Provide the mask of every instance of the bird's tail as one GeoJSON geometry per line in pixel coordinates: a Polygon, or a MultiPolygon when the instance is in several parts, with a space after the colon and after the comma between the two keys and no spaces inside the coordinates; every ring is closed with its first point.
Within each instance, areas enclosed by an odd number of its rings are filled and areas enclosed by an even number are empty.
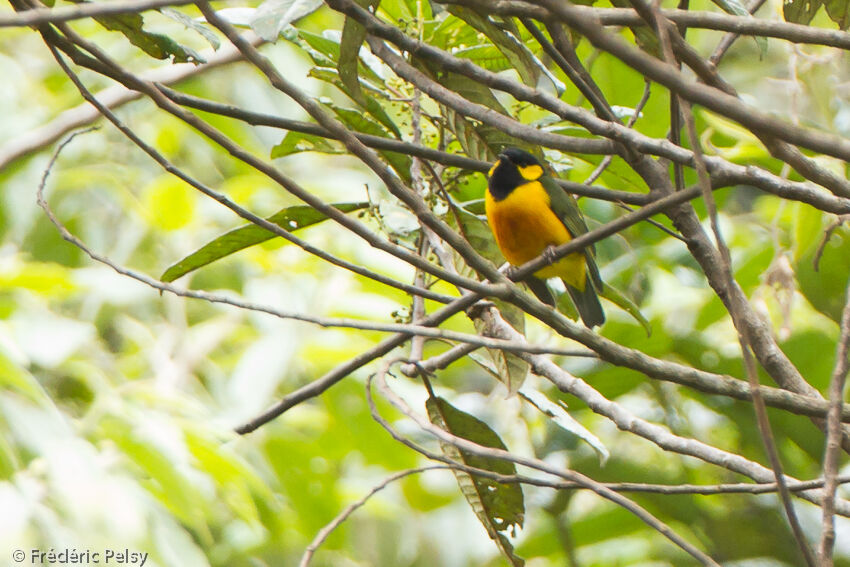
{"type": "Polygon", "coordinates": [[[530,276],[524,280],[524,282],[536,297],[541,301],[551,306],[555,306],[555,300],[552,294],[548,288],[545,280],[530,276]]]}
{"type": "Polygon", "coordinates": [[[587,327],[592,328],[595,326],[602,325],[605,321],[605,316],[592,281],[591,282],[589,277],[586,281],[584,290],[580,290],[564,281],[566,288],[571,298],[577,309],[582,320],[587,327]]]}

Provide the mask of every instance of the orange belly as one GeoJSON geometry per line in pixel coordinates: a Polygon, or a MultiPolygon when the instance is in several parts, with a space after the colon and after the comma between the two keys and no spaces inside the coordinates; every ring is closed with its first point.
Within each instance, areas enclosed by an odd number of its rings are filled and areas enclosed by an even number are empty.
{"type": "MultiPolygon", "coordinates": [[[[551,210],[549,198],[544,188],[537,181],[518,186],[505,198],[500,201],[494,200],[488,191],[485,198],[485,204],[488,221],[501,251],[507,260],[516,267],[537,257],[549,246],[556,246],[570,241],[572,237],[558,216],[551,210]]],[[[585,288],[585,259],[583,253],[573,253],[555,263],[536,272],[537,277],[545,279],[559,276],[567,283],[581,290],[585,288]]]]}

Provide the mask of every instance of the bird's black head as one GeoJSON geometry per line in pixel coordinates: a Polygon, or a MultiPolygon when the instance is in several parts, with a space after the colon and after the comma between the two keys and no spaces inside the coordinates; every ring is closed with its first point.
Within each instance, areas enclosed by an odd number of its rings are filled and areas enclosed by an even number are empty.
{"type": "Polygon", "coordinates": [[[506,160],[518,167],[538,166],[542,167],[540,161],[532,154],[524,150],[514,147],[510,147],[503,150],[498,156],[500,160],[506,160]]]}
{"type": "Polygon", "coordinates": [[[498,201],[504,199],[517,187],[540,178],[544,172],[543,166],[537,158],[527,151],[513,147],[505,149],[498,155],[498,159],[490,170],[488,184],[489,190],[494,199],[498,201]]]}

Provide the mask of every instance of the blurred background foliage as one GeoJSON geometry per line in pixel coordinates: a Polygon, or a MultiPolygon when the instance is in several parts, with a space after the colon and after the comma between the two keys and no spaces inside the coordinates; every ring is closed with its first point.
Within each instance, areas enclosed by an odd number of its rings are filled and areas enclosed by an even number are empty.
{"type": "MultiPolygon", "coordinates": [[[[50,154],[46,151],[18,159],[0,170],[0,536],[0,555],[17,548],[127,548],[150,552],[149,566],[293,566],[317,531],[389,473],[422,464],[425,459],[392,440],[369,416],[362,386],[371,366],[250,435],[239,437],[232,430],[279,398],[380,341],[381,333],[331,329],[161,294],[94,262],[62,239],[35,203],[35,194],[50,154]]],[[[244,223],[229,211],[166,174],[108,124],[77,139],[62,153],[48,183],[47,197],[60,219],[92,248],[120,264],[154,276],[220,234],[244,223]]],[[[811,261],[832,217],[745,186],[718,191],[721,225],[733,251],[735,275],[746,293],[775,324],[783,348],[811,384],[826,391],[850,262],[850,230],[840,226],[826,245],[818,272],[811,261]]],[[[653,328],[649,337],[631,317],[609,305],[604,336],[652,355],[718,373],[742,376],[740,352],[728,315],[683,245],[645,222],[597,244],[603,278],[636,298],[653,328]]],[[[489,424],[513,451],[579,470],[600,481],[712,484],[741,481],[729,472],[671,454],[622,432],[578,401],[531,377],[531,387],[568,403],[570,415],[600,438],[612,456],[603,466],[593,448],[522,404],[468,358],[439,373],[436,387],[443,397],[489,424]]],[[[462,498],[451,472],[435,471],[405,478],[379,494],[338,529],[313,559],[316,566],[481,566],[506,564],[462,498]]],[[[390,321],[410,308],[408,296],[319,261],[276,238],[207,266],[177,282],[190,287],[227,293],[289,311],[390,321]]],[[[513,543],[529,566],[689,565],[693,561],[629,513],[589,493],[525,487],[527,521],[513,543]]],[[[742,38],[720,68],[746,99],[782,116],[845,136],[850,134],[849,64],[846,52],[769,40],[765,54],[754,40],[742,38]]],[[[636,494],[632,498],[728,566],[796,565],[799,561],[775,495],[675,496],[636,494]]],[[[638,416],[760,462],[765,460],[751,405],[649,380],[636,372],[575,358],[557,361],[638,416]]],[[[261,216],[298,203],[294,198],[143,99],[116,111],[124,122],[184,169],[261,216]]],[[[78,94],[31,29],[4,29],[0,35],[1,145],[13,145],[18,137],[81,102],[78,94]]],[[[326,202],[370,201],[379,206],[382,226],[368,213],[362,219],[402,240],[415,225],[415,218],[391,199],[373,175],[349,156],[297,150],[315,147],[304,141],[279,152],[274,164],[326,202]]],[[[318,47],[338,40],[343,17],[324,7],[303,19],[263,52],[300,87],[331,105],[355,109],[352,100],[320,77],[318,47]]],[[[306,114],[246,65],[229,65],[182,84],[180,90],[253,110],[305,121],[306,114]]],[[[819,477],[823,436],[809,421],[773,410],[770,415],[787,473],[803,479],[819,477]]],[[[711,113],[697,110],[698,127],[711,154],[787,174],[750,133],[711,113]]],[[[332,223],[321,223],[298,234],[316,246],[406,282],[413,278],[412,268],[352,238],[332,223]]],[[[613,105],[633,110],[645,88],[642,76],[582,41],[577,49],[613,105]]],[[[281,131],[202,113],[210,123],[264,159],[285,139],[281,131]]],[[[72,26],[134,71],[159,65],[120,36],[83,19],[72,26]]],[[[656,85],[635,128],[653,137],[666,135],[669,99],[656,85]]],[[[480,46],[470,57],[492,58],[492,46],[481,33],[438,28],[431,13],[424,32],[431,43],[448,45],[459,34],[480,46]]],[[[153,12],[145,24],[200,52],[208,47],[205,38],[153,12]]],[[[646,190],[641,180],[617,157],[596,184],[616,189],[646,190]]],[[[459,202],[483,197],[484,175],[456,171],[451,190],[459,202]]],[[[379,13],[390,21],[416,28],[416,2],[383,0],[379,13]]],[[[583,181],[600,160],[549,153],[570,180],[583,181]]],[[[621,214],[610,202],[580,200],[592,228],[621,214]]],[[[405,138],[410,136],[410,108],[399,102],[382,103],[405,138]]],[[[421,412],[425,394],[416,382],[402,377],[392,383],[421,412]]],[[[850,525],[840,519],[836,564],[850,566],[850,525]]],[[[809,535],[817,537],[821,511],[805,502],[797,507],[809,535]]],[[[564,341],[529,318],[527,335],[535,343],[560,344],[564,341]]],[[[708,53],[722,34],[689,29],[689,42],[708,53]]],[[[527,124],[541,118],[539,111],[504,98],[499,101],[527,124]]],[[[567,87],[562,99],[581,105],[580,95],[563,75],[556,76],[567,87]]],[[[109,86],[106,78],[82,73],[92,90],[109,86]]],[[[398,421],[402,432],[434,445],[405,420],[398,421]]],[[[455,316],[447,327],[472,332],[467,319],[455,316]]],[[[762,17],[777,18],[780,2],[768,2],[762,17]]],[[[411,95],[409,86],[388,78],[399,97],[411,95]]],[[[844,175],[845,163],[822,161],[844,175]]],[[[823,13],[811,25],[833,26],[823,13]]],[[[426,356],[445,350],[438,343],[427,347],[426,356]]],[[[692,9],[717,9],[695,0],[692,9]]]]}

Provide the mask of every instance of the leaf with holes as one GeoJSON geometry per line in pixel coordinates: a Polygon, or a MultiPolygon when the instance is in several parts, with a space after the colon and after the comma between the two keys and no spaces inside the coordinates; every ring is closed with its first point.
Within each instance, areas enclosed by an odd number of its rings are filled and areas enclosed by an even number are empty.
{"type": "MultiPolygon", "coordinates": [[[[170,282],[199,268],[221,259],[238,251],[274,238],[275,234],[257,225],[251,224],[232,230],[218,237],[183,259],[169,267],[160,278],[162,282],[170,282]]],[[[307,205],[296,205],[282,210],[265,219],[291,232],[323,221],[328,217],[307,205]]],[[[368,202],[354,202],[352,203],[339,203],[332,205],[337,209],[346,213],[368,207],[368,202]]]]}
{"type": "MultiPolygon", "coordinates": [[[[524,500],[521,486],[517,484],[503,484],[491,479],[457,470],[453,470],[461,491],[490,536],[503,554],[514,567],[524,566],[524,561],[515,555],[511,544],[503,532],[510,530],[512,534],[524,524],[524,500]]],[[[426,402],[427,412],[432,423],[455,436],[468,440],[485,447],[507,450],[497,433],[482,421],[456,408],[440,397],[430,397],[426,402]]],[[[515,475],[517,471],[514,462],[475,455],[464,451],[449,443],[441,442],[442,451],[446,457],[469,466],[503,475],[515,475]]]]}

